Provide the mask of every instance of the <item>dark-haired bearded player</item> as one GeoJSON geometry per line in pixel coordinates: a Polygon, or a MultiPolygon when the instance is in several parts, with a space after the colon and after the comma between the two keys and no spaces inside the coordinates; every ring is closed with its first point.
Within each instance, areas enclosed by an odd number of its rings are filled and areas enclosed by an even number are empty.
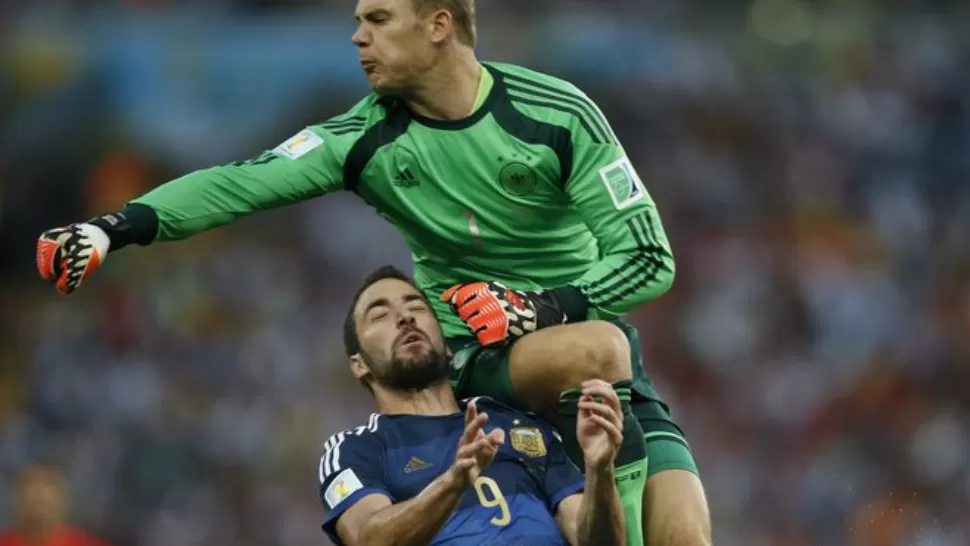
{"type": "Polygon", "coordinates": [[[584,383],[576,432],[585,461],[585,474],[570,461],[550,425],[534,414],[519,411],[484,397],[457,402],[448,378],[449,358],[442,332],[429,301],[402,271],[383,267],[365,280],[351,304],[345,325],[345,343],[352,373],[372,392],[378,411],[362,426],[335,434],[326,442],[319,466],[320,496],[328,513],[322,527],[336,543],[348,546],[527,546],[638,546],[625,541],[624,515],[613,474],[615,456],[623,441],[621,401],[609,384],[598,380],[584,383]]]}

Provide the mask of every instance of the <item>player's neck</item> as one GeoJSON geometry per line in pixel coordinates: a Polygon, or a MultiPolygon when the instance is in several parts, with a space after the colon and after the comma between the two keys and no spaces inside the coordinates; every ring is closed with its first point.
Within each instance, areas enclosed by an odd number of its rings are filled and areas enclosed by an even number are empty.
{"type": "Polygon", "coordinates": [[[438,63],[437,67],[428,73],[422,86],[405,98],[405,102],[412,111],[419,115],[434,119],[449,120],[462,119],[472,114],[478,92],[483,70],[471,48],[460,47],[454,50],[438,63]]]}
{"type": "Polygon", "coordinates": [[[377,404],[379,412],[386,415],[406,414],[423,415],[449,415],[459,411],[453,390],[449,382],[445,381],[430,387],[414,392],[382,391],[377,398],[377,404]]]}

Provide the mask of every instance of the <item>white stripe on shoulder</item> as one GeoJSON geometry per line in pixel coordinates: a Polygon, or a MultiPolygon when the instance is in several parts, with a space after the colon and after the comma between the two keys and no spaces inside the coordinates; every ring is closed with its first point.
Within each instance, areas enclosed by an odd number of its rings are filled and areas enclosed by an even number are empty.
{"type": "Polygon", "coordinates": [[[337,440],[331,451],[331,472],[337,472],[341,469],[340,462],[340,448],[345,439],[347,434],[346,431],[338,434],[337,440]]]}
{"type": "Polygon", "coordinates": [[[377,433],[380,414],[374,413],[369,416],[368,424],[338,432],[329,437],[324,446],[324,452],[320,460],[319,469],[319,478],[321,484],[325,482],[328,477],[341,470],[340,451],[341,446],[348,435],[362,436],[366,433],[377,433]]]}

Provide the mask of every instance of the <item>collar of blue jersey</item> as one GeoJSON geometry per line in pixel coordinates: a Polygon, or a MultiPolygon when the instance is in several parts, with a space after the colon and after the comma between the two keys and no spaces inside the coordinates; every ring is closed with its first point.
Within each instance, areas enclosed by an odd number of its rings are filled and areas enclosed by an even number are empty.
{"type": "Polygon", "coordinates": [[[486,396],[477,396],[458,400],[458,405],[461,412],[464,413],[469,403],[474,402],[477,408],[481,408],[483,404],[502,408],[530,417],[534,417],[538,414],[528,411],[521,411],[486,396]]]}

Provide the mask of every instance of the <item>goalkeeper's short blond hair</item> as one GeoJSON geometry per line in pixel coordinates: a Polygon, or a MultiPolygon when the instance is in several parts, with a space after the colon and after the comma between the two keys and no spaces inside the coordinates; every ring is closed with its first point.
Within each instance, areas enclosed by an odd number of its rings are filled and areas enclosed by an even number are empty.
{"type": "Polygon", "coordinates": [[[458,40],[462,43],[475,48],[477,36],[475,17],[475,0],[412,0],[416,12],[420,15],[425,15],[433,11],[441,9],[449,11],[452,15],[458,40]]]}

